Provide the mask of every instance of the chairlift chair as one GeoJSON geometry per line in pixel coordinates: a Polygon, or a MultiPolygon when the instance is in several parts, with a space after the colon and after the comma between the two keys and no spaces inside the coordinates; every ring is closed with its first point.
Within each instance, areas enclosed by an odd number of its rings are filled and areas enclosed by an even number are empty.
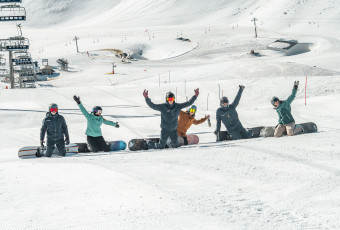
{"type": "Polygon", "coordinates": [[[0,0],[0,4],[3,3],[22,3],[22,0],[0,0]]]}
{"type": "MultiPolygon", "coordinates": [[[[22,21],[26,20],[26,12],[25,8],[18,5],[3,5],[5,6],[0,6],[0,21],[22,21]]],[[[4,3],[6,2],[1,2],[4,3]]]]}

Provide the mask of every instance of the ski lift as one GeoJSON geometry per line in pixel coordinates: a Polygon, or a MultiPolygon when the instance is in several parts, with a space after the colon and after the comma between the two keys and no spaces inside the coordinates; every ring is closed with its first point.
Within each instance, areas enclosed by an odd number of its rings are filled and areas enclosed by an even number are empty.
{"type": "Polygon", "coordinates": [[[14,55],[14,59],[13,57],[12,62],[16,65],[31,65],[33,64],[32,59],[30,53],[26,52],[15,52],[14,55]]]}
{"type": "Polygon", "coordinates": [[[0,66],[5,66],[6,64],[6,59],[2,57],[4,56],[2,55],[0,55],[0,66]]]}
{"type": "Polygon", "coordinates": [[[21,36],[17,36],[15,37],[10,37],[10,38],[6,40],[6,43],[5,48],[8,50],[25,50],[29,49],[29,44],[30,46],[29,39],[26,38],[21,36]]]}
{"type": "Polygon", "coordinates": [[[7,5],[3,6],[0,6],[0,21],[22,21],[26,20],[26,12],[25,8],[18,5],[7,5]]]}
{"type": "Polygon", "coordinates": [[[3,3],[20,3],[23,1],[21,0],[0,0],[0,4],[3,3]]]}

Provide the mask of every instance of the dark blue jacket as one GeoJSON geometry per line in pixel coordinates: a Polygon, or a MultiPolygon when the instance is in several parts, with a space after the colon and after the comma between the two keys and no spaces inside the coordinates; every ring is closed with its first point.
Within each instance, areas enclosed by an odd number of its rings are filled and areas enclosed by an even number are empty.
{"type": "Polygon", "coordinates": [[[226,127],[228,132],[232,132],[242,127],[242,125],[239,119],[238,114],[236,110],[236,108],[239,103],[243,90],[241,89],[240,88],[233,102],[226,107],[221,107],[217,109],[216,116],[217,124],[216,131],[219,132],[221,127],[221,120],[225,126],[226,127]]]}
{"type": "Polygon", "coordinates": [[[64,140],[64,134],[66,138],[69,138],[68,128],[67,127],[66,122],[63,116],[62,116],[57,113],[57,114],[53,116],[50,112],[48,112],[45,119],[43,120],[40,135],[40,140],[43,140],[45,136],[46,131],[47,133],[47,140],[56,140],[54,141],[60,140],[64,140]]]}
{"type": "Polygon", "coordinates": [[[171,131],[173,130],[177,130],[178,122],[178,117],[181,110],[182,109],[189,106],[193,104],[197,98],[196,96],[193,96],[190,100],[184,103],[178,103],[174,102],[171,106],[167,103],[159,104],[154,104],[151,100],[150,98],[145,98],[145,100],[148,106],[153,109],[161,112],[161,124],[160,126],[162,129],[171,131]]]}

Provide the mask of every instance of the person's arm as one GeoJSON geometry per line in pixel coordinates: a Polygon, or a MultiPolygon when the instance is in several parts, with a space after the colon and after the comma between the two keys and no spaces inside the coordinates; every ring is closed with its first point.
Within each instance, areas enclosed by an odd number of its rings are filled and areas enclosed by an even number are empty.
{"type": "Polygon", "coordinates": [[[103,122],[104,124],[116,127],[117,123],[112,121],[107,120],[103,118],[103,122]]]}
{"type": "Polygon", "coordinates": [[[286,102],[289,104],[291,104],[294,99],[295,99],[298,87],[299,81],[295,81],[294,84],[294,85],[291,95],[287,98],[286,102]]]}
{"type": "Polygon", "coordinates": [[[81,102],[80,104],[78,104],[79,107],[81,111],[86,118],[89,118],[90,117],[90,113],[87,112],[87,111],[82,104],[81,102]]]}
{"type": "Polygon", "coordinates": [[[44,140],[46,131],[47,129],[47,125],[45,121],[45,118],[42,123],[42,126],[40,132],[40,140],[44,140]]]}
{"type": "Polygon", "coordinates": [[[194,95],[189,101],[182,103],[177,104],[179,105],[180,109],[182,109],[186,107],[190,106],[194,103],[197,98],[198,97],[194,95]]]}
{"type": "Polygon", "coordinates": [[[242,93],[245,87],[241,85],[239,85],[239,90],[232,104],[230,105],[232,105],[236,108],[238,105],[241,98],[242,93]]]}
{"type": "Polygon", "coordinates": [[[193,123],[194,125],[198,125],[204,122],[208,119],[208,116],[207,116],[203,118],[202,118],[199,120],[194,119],[193,123]]]}
{"type": "Polygon", "coordinates": [[[159,111],[161,111],[162,104],[154,104],[148,96],[146,99],[145,97],[145,100],[148,106],[153,109],[159,111]]]}
{"type": "Polygon", "coordinates": [[[65,136],[65,140],[68,140],[69,142],[69,135],[68,128],[66,122],[66,121],[63,117],[63,122],[62,126],[63,132],[65,136]]]}
{"type": "Polygon", "coordinates": [[[221,126],[221,121],[220,117],[218,113],[218,111],[217,109],[216,116],[216,128],[215,132],[216,136],[217,134],[220,130],[221,126]]]}

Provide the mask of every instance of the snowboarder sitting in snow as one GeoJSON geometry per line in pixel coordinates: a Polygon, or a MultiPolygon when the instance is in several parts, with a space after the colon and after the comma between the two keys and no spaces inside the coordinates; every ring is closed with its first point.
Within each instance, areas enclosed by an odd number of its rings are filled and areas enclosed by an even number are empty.
{"type": "Polygon", "coordinates": [[[116,126],[114,127],[119,128],[119,126],[118,122],[115,122],[109,121],[103,118],[101,114],[102,114],[102,107],[98,106],[93,107],[92,112],[93,113],[88,113],[82,104],[79,97],[75,96],[73,98],[77,103],[81,111],[86,118],[87,120],[87,129],[86,131],[88,147],[91,152],[105,151],[106,152],[110,151],[110,149],[103,137],[101,132],[101,128],[100,128],[103,123],[107,125],[116,126]]]}
{"type": "MultiPolygon", "coordinates": [[[[44,139],[46,131],[47,133],[47,149],[45,155],[47,157],[51,157],[55,145],[56,145],[60,156],[66,156],[65,143],[67,146],[70,142],[68,130],[64,117],[58,113],[58,108],[57,104],[51,104],[49,107],[49,112],[47,112],[42,124],[40,135],[40,143],[41,147],[44,147],[44,139]],[[65,140],[63,139],[65,134],[65,140]]],[[[44,155],[39,155],[40,157],[44,155]]]]}
{"type": "Polygon", "coordinates": [[[171,141],[171,147],[178,148],[178,136],[177,131],[178,121],[178,117],[181,110],[182,109],[191,105],[192,105],[197,98],[199,94],[199,89],[195,89],[195,94],[190,100],[184,103],[175,103],[175,95],[171,92],[166,93],[166,103],[160,104],[154,104],[148,96],[148,91],[144,89],[143,95],[148,106],[153,109],[161,112],[161,132],[159,145],[154,147],[161,149],[165,149],[164,148],[169,137],[171,141]]]}
{"type": "Polygon", "coordinates": [[[188,145],[187,134],[186,136],[187,131],[191,126],[192,124],[197,125],[202,123],[206,121],[210,116],[210,115],[204,117],[199,120],[197,120],[195,119],[195,115],[197,111],[197,107],[194,105],[191,107],[185,112],[181,110],[179,116],[178,121],[178,125],[177,129],[178,135],[179,136],[183,137],[184,141],[184,145],[188,145]]]}
{"type": "Polygon", "coordinates": [[[216,115],[217,125],[216,130],[213,134],[218,135],[219,132],[221,127],[221,121],[222,121],[226,128],[232,140],[242,139],[246,139],[251,137],[251,131],[247,131],[242,125],[238,117],[238,112],[237,114],[236,108],[239,103],[242,93],[245,87],[243,85],[239,85],[239,90],[233,102],[234,103],[229,104],[229,101],[227,97],[222,97],[220,101],[220,103],[221,107],[217,109],[216,115]]]}
{"type": "Polygon", "coordinates": [[[295,81],[292,93],[288,98],[287,100],[283,101],[279,100],[279,98],[274,96],[271,100],[271,103],[278,114],[279,118],[279,124],[275,127],[274,137],[280,137],[284,134],[285,130],[289,136],[295,135],[303,132],[303,127],[300,125],[295,125],[295,121],[291,113],[291,106],[290,106],[296,95],[299,83],[299,81],[295,81]]]}

